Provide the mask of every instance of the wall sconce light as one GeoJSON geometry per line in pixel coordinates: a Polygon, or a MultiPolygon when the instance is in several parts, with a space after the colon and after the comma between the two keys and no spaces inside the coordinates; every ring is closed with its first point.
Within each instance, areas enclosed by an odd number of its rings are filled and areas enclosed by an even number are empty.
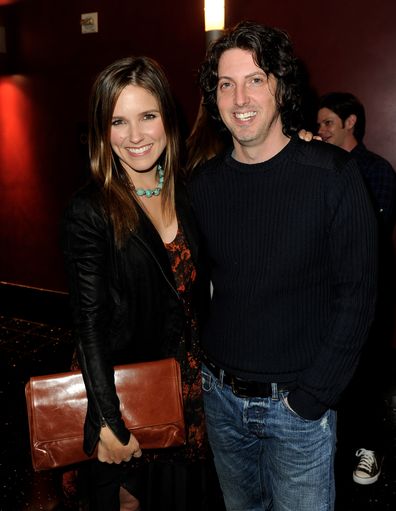
{"type": "Polygon", "coordinates": [[[224,5],[225,1],[223,0],[205,0],[205,4],[204,8],[205,14],[205,24],[206,42],[207,46],[221,36],[224,29],[225,7],[224,5]]]}

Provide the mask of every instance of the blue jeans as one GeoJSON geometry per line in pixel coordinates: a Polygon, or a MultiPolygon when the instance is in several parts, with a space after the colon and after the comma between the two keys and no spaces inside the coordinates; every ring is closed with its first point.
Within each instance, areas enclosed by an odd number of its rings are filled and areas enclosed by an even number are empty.
{"type": "Polygon", "coordinates": [[[209,439],[226,506],[227,511],[333,511],[335,496],[334,471],[334,460],[336,437],[336,412],[329,410],[318,420],[307,420],[300,417],[290,409],[285,401],[288,392],[279,392],[276,384],[272,385],[273,395],[268,398],[241,398],[234,395],[230,386],[222,383],[222,371],[218,380],[203,364],[202,377],[206,421],[209,439]]]}

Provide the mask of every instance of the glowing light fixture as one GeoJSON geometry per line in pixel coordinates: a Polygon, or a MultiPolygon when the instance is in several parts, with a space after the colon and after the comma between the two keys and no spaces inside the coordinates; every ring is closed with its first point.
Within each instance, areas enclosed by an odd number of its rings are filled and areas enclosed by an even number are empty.
{"type": "Polygon", "coordinates": [[[208,45],[219,37],[224,29],[225,7],[224,5],[225,1],[223,0],[205,0],[205,28],[207,45],[208,45]]]}

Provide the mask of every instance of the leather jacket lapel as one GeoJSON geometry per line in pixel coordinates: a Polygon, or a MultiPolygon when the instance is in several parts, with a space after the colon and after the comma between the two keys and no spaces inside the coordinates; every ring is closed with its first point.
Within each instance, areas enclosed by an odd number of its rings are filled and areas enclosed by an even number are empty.
{"type": "MultiPolygon", "coordinates": [[[[139,240],[154,259],[160,268],[164,276],[177,294],[173,274],[166,249],[160,236],[155,228],[143,210],[139,206],[139,226],[133,236],[139,240]]],[[[199,247],[198,242],[199,236],[186,191],[180,183],[176,187],[176,208],[178,223],[183,227],[183,231],[190,249],[192,258],[195,264],[197,264],[199,247]]]]}
{"type": "Polygon", "coordinates": [[[177,294],[174,278],[166,250],[162,240],[154,226],[143,211],[139,207],[139,225],[137,230],[133,235],[142,244],[159,267],[165,278],[177,294]]]}

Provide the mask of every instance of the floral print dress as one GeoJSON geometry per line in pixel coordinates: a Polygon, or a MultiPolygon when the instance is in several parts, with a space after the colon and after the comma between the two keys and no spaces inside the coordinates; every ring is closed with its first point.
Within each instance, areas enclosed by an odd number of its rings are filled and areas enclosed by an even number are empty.
{"type": "Polygon", "coordinates": [[[197,319],[191,307],[191,288],[196,276],[196,271],[182,229],[179,228],[175,241],[165,245],[167,250],[179,295],[183,305],[186,318],[186,330],[181,340],[179,355],[183,387],[184,412],[187,431],[187,441],[185,447],[180,454],[191,461],[205,458],[207,454],[207,442],[205,430],[202,396],[200,363],[201,357],[198,334],[197,319]]]}

